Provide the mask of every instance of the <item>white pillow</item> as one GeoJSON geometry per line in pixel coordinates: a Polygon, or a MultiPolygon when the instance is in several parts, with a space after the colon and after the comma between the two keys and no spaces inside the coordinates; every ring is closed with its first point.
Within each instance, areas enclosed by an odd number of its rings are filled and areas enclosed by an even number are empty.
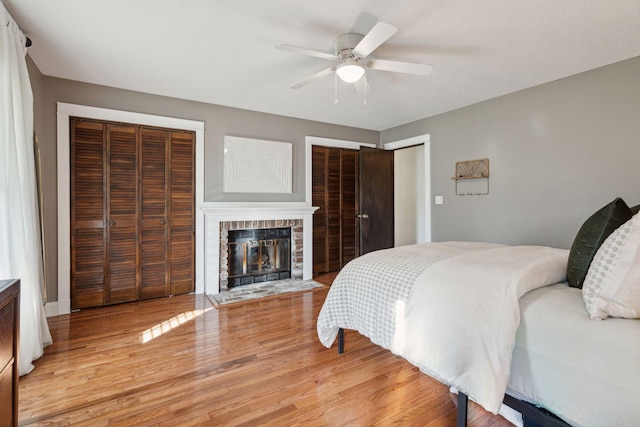
{"type": "Polygon", "coordinates": [[[598,250],[588,270],[582,290],[584,302],[589,315],[593,319],[604,319],[608,317],[640,318],[640,214],[637,214],[617,229],[606,239],[598,250]]]}

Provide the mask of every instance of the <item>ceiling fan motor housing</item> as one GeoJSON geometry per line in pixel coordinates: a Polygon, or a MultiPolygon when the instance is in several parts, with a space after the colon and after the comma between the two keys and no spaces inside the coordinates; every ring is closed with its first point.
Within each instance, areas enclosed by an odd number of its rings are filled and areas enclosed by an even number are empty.
{"type": "Polygon", "coordinates": [[[346,33],[348,34],[343,34],[337,37],[334,41],[333,47],[334,53],[337,56],[343,61],[350,58],[354,58],[353,50],[364,37],[363,35],[355,33],[346,33]]]}

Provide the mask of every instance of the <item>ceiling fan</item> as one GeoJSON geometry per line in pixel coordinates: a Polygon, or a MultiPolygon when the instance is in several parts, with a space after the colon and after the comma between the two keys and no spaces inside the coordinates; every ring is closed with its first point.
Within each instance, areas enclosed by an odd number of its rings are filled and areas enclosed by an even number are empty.
{"type": "Polygon", "coordinates": [[[347,83],[354,83],[358,81],[364,76],[366,81],[365,68],[425,76],[431,73],[433,67],[429,65],[370,57],[373,52],[397,32],[397,28],[387,23],[379,22],[365,35],[354,33],[343,34],[337,37],[333,44],[333,54],[284,44],[275,47],[276,48],[332,61],[332,65],[290,86],[293,89],[297,89],[323,77],[334,73],[343,81],[347,83]]]}

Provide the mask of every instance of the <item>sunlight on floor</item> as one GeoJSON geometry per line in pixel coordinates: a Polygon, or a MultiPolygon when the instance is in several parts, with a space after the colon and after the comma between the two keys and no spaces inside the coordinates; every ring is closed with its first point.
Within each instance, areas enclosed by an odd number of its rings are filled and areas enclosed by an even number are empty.
{"type": "Polygon", "coordinates": [[[142,332],[141,336],[141,340],[143,344],[148,342],[195,318],[212,309],[214,307],[210,307],[205,309],[199,309],[182,313],[172,318],[154,326],[153,327],[142,332]]]}

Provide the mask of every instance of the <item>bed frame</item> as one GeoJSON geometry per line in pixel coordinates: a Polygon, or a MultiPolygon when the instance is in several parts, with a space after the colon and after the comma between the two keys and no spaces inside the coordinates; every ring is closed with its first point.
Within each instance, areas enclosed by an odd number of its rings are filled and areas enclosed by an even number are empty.
{"type": "MultiPolygon", "coordinates": [[[[543,427],[571,427],[571,426],[550,412],[545,410],[530,403],[519,400],[507,394],[506,393],[503,402],[506,405],[520,412],[527,425],[543,427]]],[[[458,392],[457,405],[457,420],[456,427],[467,427],[468,396],[462,392],[458,392]]],[[[344,329],[339,327],[338,334],[338,354],[344,353],[344,347],[345,343],[344,336],[344,329]]]]}

